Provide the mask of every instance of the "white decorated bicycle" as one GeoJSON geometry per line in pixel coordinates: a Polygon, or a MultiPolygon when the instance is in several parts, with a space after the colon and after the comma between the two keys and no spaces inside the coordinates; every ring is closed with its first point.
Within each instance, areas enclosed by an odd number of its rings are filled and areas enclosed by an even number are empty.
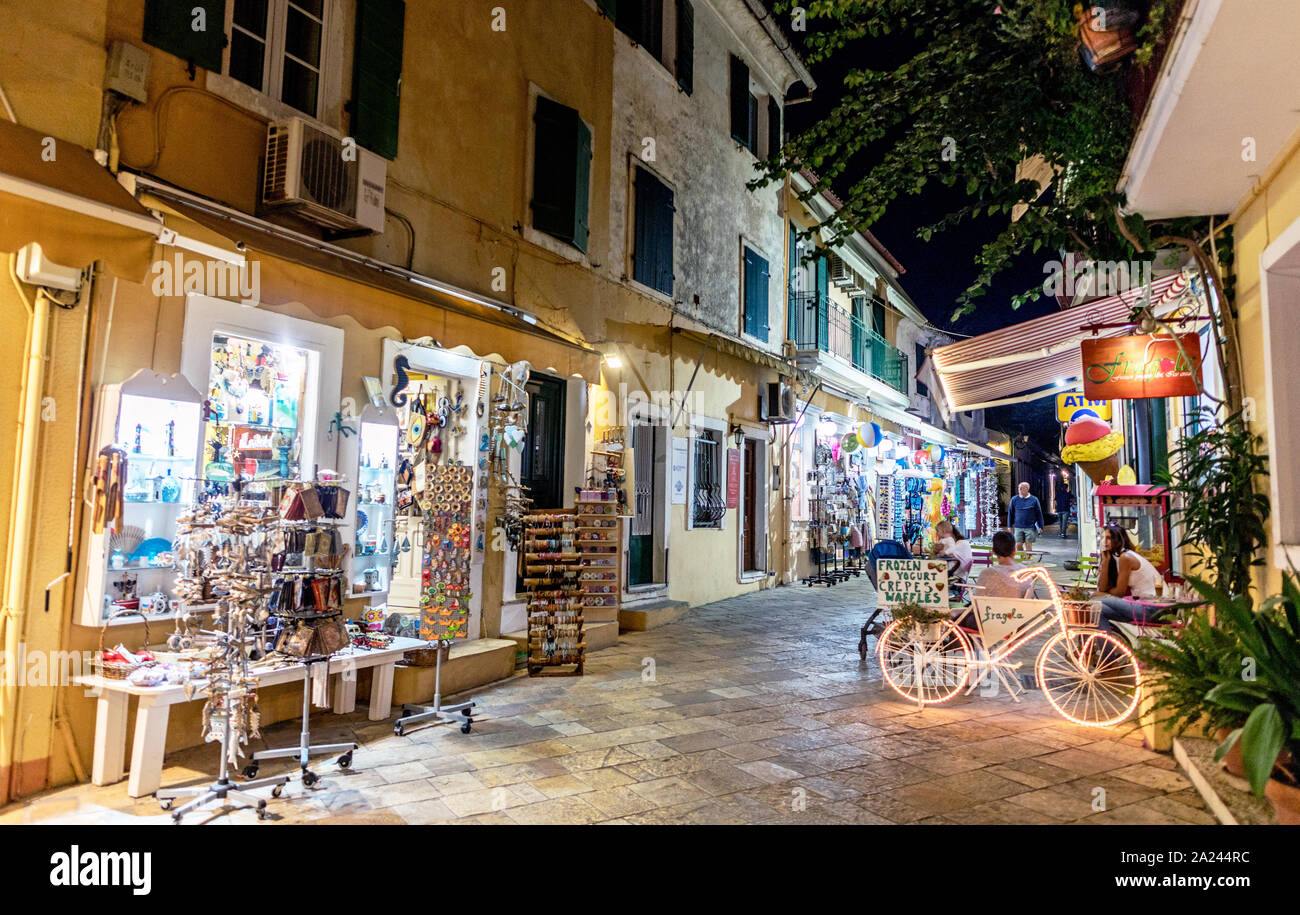
{"type": "Polygon", "coordinates": [[[1049,600],[972,598],[976,630],[966,630],[947,620],[929,624],[890,623],[879,637],[878,655],[885,681],[897,694],[921,707],[948,702],[964,691],[969,694],[984,685],[1003,684],[1017,702],[1024,690],[1015,674],[1022,663],[1010,661],[1011,656],[1028,642],[1055,625],[1060,628],[1040,649],[1035,662],[1036,682],[1054,709],[1066,719],[1085,726],[1112,726],[1125,720],[1136,710],[1140,696],[1138,663],[1129,647],[1118,637],[1097,628],[1101,606],[1095,603],[1066,604],[1046,569],[1037,567],[1015,571],[1014,578],[1023,583],[1037,576],[1046,584],[1049,600]]]}

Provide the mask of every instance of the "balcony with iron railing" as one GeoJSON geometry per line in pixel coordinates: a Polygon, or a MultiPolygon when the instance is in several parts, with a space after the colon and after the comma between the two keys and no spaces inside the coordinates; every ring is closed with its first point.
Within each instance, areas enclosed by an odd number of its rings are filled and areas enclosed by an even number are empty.
{"type": "Polygon", "coordinates": [[[903,353],[860,319],[816,292],[792,292],[790,296],[789,335],[797,350],[803,352],[817,351],[834,355],[850,363],[853,367],[904,394],[908,392],[906,376],[906,358],[903,353]]]}

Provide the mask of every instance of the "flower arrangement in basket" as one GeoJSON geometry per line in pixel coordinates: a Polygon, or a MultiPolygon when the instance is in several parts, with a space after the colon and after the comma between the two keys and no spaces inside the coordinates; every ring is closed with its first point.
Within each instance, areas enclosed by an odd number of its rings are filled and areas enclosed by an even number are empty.
{"type": "Polygon", "coordinates": [[[98,673],[109,679],[127,679],[132,672],[142,667],[156,663],[155,657],[145,648],[132,653],[119,643],[114,649],[104,650],[104,638],[109,624],[118,617],[132,615],[141,617],[145,624],[144,645],[149,644],[149,620],[141,611],[127,609],[111,614],[102,625],[99,640],[99,648],[93,660],[98,673]]]}
{"type": "Polygon", "coordinates": [[[892,608],[891,613],[893,619],[899,623],[900,630],[910,632],[916,637],[924,641],[936,641],[943,636],[944,627],[940,624],[950,619],[948,611],[944,609],[924,606],[915,602],[903,602],[892,608]]]}
{"type": "Polygon", "coordinates": [[[1066,626],[1073,628],[1097,628],[1100,622],[1101,604],[1093,598],[1090,588],[1082,583],[1077,583],[1069,589],[1063,597],[1062,603],[1066,626]]]}

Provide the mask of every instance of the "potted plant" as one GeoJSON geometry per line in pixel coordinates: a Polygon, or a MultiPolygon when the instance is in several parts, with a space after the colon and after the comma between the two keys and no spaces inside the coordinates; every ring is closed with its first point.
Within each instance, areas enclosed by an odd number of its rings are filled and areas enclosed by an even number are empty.
{"type": "Polygon", "coordinates": [[[1094,628],[1098,625],[1101,608],[1094,606],[1095,601],[1092,588],[1082,581],[1078,581],[1063,595],[1062,602],[1067,625],[1077,627],[1090,627],[1094,628]]]}
{"type": "Polygon", "coordinates": [[[1300,826],[1300,768],[1296,763],[1296,752],[1300,750],[1300,589],[1294,576],[1283,577],[1283,594],[1266,599],[1256,610],[1247,595],[1231,596],[1197,579],[1190,579],[1199,592],[1212,602],[1219,618],[1232,624],[1242,647],[1237,672],[1213,686],[1205,695],[1208,704],[1228,709],[1246,717],[1242,726],[1231,731],[1216,753],[1218,759],[1239,743],[1247,779],[1255,796],[1268,796],[1280,823],[1300,826]]]}
{"type": "MultiPolygon", "coordinates": [[[[1220,620],[1217,626],[1207,613],[1192,610],[1181,627],[1171,627],[1167,637],[1142,639],[1134,652],[1151,678],[1154,699],[1150,709],[1175,736],[1181,736],[1191,727],[1198,726],[1221,742],[1233,731],[1245,724],[1246,716],[1239,711],[1206,701],[1205,694],[1218,685],[1240,675],[1243,651],[1229,620],[1220,620]]],[[[1239,746],[1234,746],[1220,761],[1231,774],[1245,778],[1239,746]]]]}
{"type": "Polygon", "coordinates": [[[915,602],[905,602],[894,607],[891,612],[893,619],[899,623],[900,632],[907,633],[923,641],[938,641],[942,636],[945,628],[942,624],[950,619],[948,611],[939,608],[927,607],[915,602]]]}

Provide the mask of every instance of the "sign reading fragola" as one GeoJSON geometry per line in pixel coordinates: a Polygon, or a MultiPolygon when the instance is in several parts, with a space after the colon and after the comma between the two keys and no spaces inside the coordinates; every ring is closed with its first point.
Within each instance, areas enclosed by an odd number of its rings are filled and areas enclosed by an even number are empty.
{"type": "Polygon", "coordinates": [[[1081,344],[1084,395],[1090,399],[1140,399],[1195,396],[1201,391],[1201,342],[1198,334],[1188,333],[1175,337],[1168,335],[1142,335],[1084,340],[1081,344]]]}
{"type": "Polygon", "coordinates": [[[878,602],[880,606],[891,607],[906,603],[914,603],[922,606],[946,609],[949,605],[947,563],[941,560],[901,559],[882,559],[877,561],[878,602]]]}

